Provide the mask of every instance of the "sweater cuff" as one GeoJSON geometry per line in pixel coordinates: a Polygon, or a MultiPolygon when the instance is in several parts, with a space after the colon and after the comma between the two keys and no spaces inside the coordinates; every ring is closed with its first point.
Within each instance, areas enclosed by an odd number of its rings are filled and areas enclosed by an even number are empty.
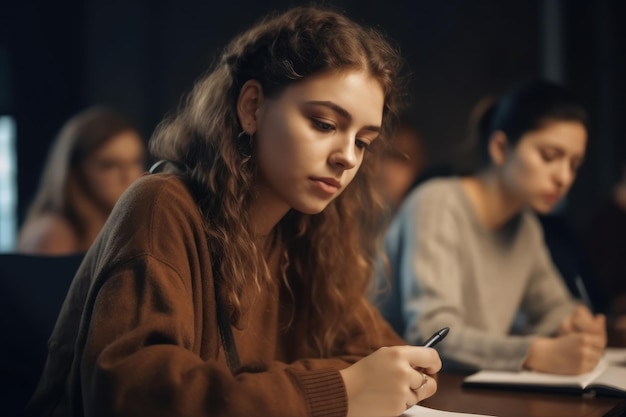
{"type": "Polygon", "coordinates": [[[338,371],[334,369],[326,369],[313,371],[292,369],[291,372],[304,394],[310,417],[346,417],[348,409],[347,395],[343,379],[338,371]]]}
{"type": "Polygon", "coordinates": [[[520,371],[524,370],[524,364],[530,352],[530,347],[532,343],[536,336],[523,336],[517,345],[512,351],[512,357],[509,363],[509,367],[503,364],[502,369],[507,370],[520,371]]]}

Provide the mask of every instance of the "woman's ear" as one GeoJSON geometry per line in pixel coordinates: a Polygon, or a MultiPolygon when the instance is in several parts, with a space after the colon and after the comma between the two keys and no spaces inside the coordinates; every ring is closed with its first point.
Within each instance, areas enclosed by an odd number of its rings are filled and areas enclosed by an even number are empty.
{"type": "Polygon", "coordinates": [[[261,105],[263,100],[263,92],[261,84],[255,80],[248,80],[241,89],[238,100],[237,107],[237,114],[242,128],[249,136],[255,133],[257,129],[257,112],[261,105]]]}
{"type": "Polygon", "coordinates": [[[488,147],[490,157],[492,161],[495,166],[499,166],[503,165],[506,160],[508,144],[507,138],[505,133],[501,131],[495,131],[491,136],[489,140],[488,147]]]}

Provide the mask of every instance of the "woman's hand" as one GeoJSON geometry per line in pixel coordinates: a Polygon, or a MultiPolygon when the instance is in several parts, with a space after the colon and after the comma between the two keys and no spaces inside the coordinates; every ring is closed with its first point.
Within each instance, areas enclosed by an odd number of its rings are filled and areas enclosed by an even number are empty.
{"type": "Polygon", "coordinates": [[[346,386],[348,401],[348,417],[363,417],[396,416],[401,414],[408,408],[422,400],[431,396],[436,392],[437,384],[433,377],[441,368],[441,361],[438,354],[434,349],[414,346],[383,347],[340,372],[346,386]]]}
{"type": "Polygon", "coordinates": [[[602,357],[606,343],[606,335],[577,332],[571,332],[571,333],[552,338],[536,338],[531,345],[529,354],[524,364],[526,368],[542,372],[573,375],[588,372],[594,369],[602,357]]]}
{"type": "Polygon", "coordinates": [[[566,335],[572,333],[587,333],[591,334],[602,335],[606,338],[606,320],[605,316],[601,314],[593,315],[589,309],[582,305],[578,305],[570,316],[566,317],[562,322],[559,331],[559,335],[566,335]]]}

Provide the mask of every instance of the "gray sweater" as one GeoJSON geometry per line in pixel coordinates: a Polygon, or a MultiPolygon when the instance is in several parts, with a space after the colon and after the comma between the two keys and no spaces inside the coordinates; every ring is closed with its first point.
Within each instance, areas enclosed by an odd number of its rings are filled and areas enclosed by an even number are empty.
{"type": "Polygon", "coordinates": [[[451,332],[437,348],[448,368],[517,370],[522,368],[533,336],[554,334],[563,318],[573,310],[575,303],[554,266],[544,243],[540,224],[533,213],[525,210],[497,231],[489,230],[481,224],[458,178],[438,178],[424,183],[409,195],[392,222],[385,238],[389,266],[379,268],[376,283],[387,290],[375,300],[386,318],[410,344],[419,344],[440,328],[448,326],[451,332]],[[387,279],[389,267],[391,271],[391,281],[387,279]]]}

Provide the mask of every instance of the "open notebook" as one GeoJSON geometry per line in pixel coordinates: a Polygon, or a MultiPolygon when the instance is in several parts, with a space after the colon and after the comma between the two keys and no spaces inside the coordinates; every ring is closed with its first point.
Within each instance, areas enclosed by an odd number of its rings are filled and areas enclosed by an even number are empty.
{"type": "Polygon", "coordinates": [[[409,417],[413,416],[418,417],[494,417],[492,416],[487,416],[480,414],[472,414],[455,412],[445,411],[430,408],[416,405],[404,412],[400,417],[409,417]]]}
{"type": "Polygon", "coordinates": [[[545,390],[559,392],[583,393],[590,395],[600,394],[626,397],[626,349],[608,349],[604,357],[595,369],[588,373],[573,376],[549,374],[531,371],[510,372],[496,371],[480,371],[465,378],[463,385],[467,387],[511,388],[535,390],[545,390]]]}

